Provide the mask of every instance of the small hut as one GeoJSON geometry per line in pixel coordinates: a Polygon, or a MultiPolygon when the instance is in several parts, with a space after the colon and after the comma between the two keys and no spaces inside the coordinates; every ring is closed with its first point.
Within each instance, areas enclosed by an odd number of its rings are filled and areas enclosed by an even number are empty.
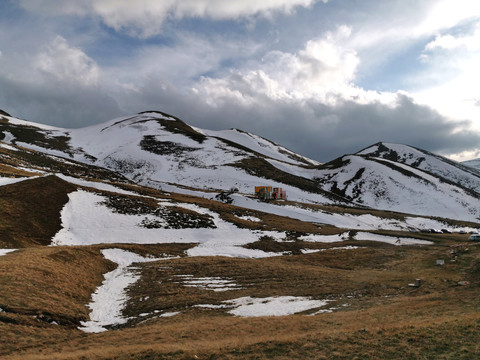
{"type": "Polygon", "coordinates": [[[255,186],[255,197],[263,201],[275,200],[280,199],[287,199],[286,190],[285,192],[282,188],[269,186],[255,186]]]}

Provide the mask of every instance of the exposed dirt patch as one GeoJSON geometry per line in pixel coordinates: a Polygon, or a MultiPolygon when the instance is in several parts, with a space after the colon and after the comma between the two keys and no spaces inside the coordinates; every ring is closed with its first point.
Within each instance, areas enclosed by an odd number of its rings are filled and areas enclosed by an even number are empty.
{"type": "Polygon", "coordinates": [[[191,152],[199,149],[200,148],[187,147],[180,144],[169,141],[160,141],[156,140],[155,136],[151,135],[147,135],[142,138],[140,144],[141,149],[158,155],[171,155],[182,156],[186,152],[191,152]]]}
{"type": "Polygon", "coordinates": [[[159,219],[151,219],[145,218],[140,225],[147,228],[161,228],[172,229],[195,228],[216,228],[213,218],[207,214],[201,214],[192,210],[183,208],[181,206],[159,205],[156,200],[149,198],[120,195],[108,194],[106,199],[103,204],[112,209],[117,213],[133,215],[154,215],[159,219]]]}

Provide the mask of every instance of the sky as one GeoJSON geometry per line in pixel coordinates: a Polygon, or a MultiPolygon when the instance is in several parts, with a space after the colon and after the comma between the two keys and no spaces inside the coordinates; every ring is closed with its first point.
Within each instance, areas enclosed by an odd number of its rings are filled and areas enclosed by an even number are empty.
{"type": "Polygon", "coordinates": [[[380,141],[408,144],[461,161],[480,158],[480,2],[468,0],[195,0],[1,0],[0,5],[0,108],[18,118],[65,128],[79,128],[147,110],[160,110],[176,116],[193,126],[214,130],[236,128],[263,136],[305,156],[325,162],[348,153],[353,153],[380,141]]]}

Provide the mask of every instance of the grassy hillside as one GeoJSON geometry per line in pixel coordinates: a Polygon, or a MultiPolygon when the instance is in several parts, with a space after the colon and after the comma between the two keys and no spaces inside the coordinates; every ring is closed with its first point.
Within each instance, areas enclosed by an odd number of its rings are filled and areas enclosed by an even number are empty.
{"type": "MultiPolygon", "coordinates": [[[[272,258],[260,260],[221,258],[181,258],[137,265],[142,279],[128,290],[130,298],[124,313],[132,318],[124,327],[98,334],[86,334],[76,329],[75,324],[88,315],[84,305],[105,272],[114,267],[99,255],[100,247],[25,249],[0,258],[3,291],[0,297],[0,330],[5,341],[0,345],[0,354],[9,359],[288,359],[296,358],[335,359],[423,358],[430,359],[472,359],[479,356],[480,314],[478,300],[480,285],[480,246],[472,245],[458,253],[455,263],[450,261],[451,240],[443,238],[429,248],[401,247],[364,242],[359,249],[326,251],[313,254],[272,258]],[[225,299],[247,296],[266,297],[278,295],[309,296],[330,300],[327,307],[331,311],[311,316],[311,311],[296,315],[277,317],[241,318],[230,315],[222,308],[213,309],[194,306],[204,304],[221,304],[225,299]],[[191,275],[195,278],[216,277],[232,279],[240,289],[221,292],[186,286],[180,275],[191,275]],[[154,310],[180,311],[179,315],[164,318],[154,316],[154,310]],[[407,286],[416,278],[422,278],[422,287],[414,288],[407,286]],[[437,258],[445,258],[446,264],[440,267],[434,263],[437,258]]],[[[141,254],[180,254],[190,245],[136,246],[123,247],[141,254]]]]}
{"type": "Polygon", "coordinates": [[[28,247],[38,245],[49,245],[53,236],[61,229],[61,221],[59,215],[62,208],[68,201],[68,193],[77,190],[75,186],[62,180],[55,176],[47,176],[0,187],[0,248],[11,248],[28,247]]]}

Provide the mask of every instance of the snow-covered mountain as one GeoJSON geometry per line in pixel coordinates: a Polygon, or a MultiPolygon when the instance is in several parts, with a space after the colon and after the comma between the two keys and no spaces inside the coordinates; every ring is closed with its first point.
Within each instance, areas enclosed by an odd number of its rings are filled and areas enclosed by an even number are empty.
{"type": "Polygon", "coordinates": [[[480,170],[472,169],[459,163],[421,149],[406,145],[387,143],[378,143],[363,150],[357,153],[357,155],[364,155],[370,157],[376,157],[407,165],[442,179],[442,181],[450,182],[455,185],[459,185],[467,189],[471,189],[480,194],[480,170]]]}
{"type": "Polygon", "coordinates": [[[244,193],[252,193],[255,186],[274,183],[284,188],[292,199],[330,203],[334,200],[339,201],[335,195],[326,193],[312,180],[286,173],[273,167],[268,161],[275,161],[300,169],[307,167],[318,166],[318,162],[299,155],[281,146],[259,136],[235,129],[222,131],[205,130],[192,127],[175,117],[161,112],[145,112],[137,115],[112,120],[106,123],[80,129],[69,130],[36,124],[9,117],[3,117],[9,122],[0,126],[5,142],[11,142],[32,149],[70,158],[116,171],[136,183],[166,190],[178,190],[178,186],[204,190],[223,190],[235,187],[244,193]]]}
{"type": "Polygon", "coordinates": [[[405,145],[380,143],[368,147],[355,154],[343,156],[326,164],[320,164],[259,136],[239,130],[211,131],[190,126],[176,117],[157,111],[149,111],[81,129],[70,130],[41,125],[5,116],[0,124],[0,140],[35,150],[89,164],[115,172],[138,184],[168,191],[191,193],[197,191],[218,191],[237,187],[241,194],[252,194],[254,186],[270,184],[282,187],[286,190],[290,200],[313,203],[331,204],[338,203],[355,206],[472,221],[477,221],[480,216],[480,171],[426,151],[405,145]]]}
{"type": "Polygon", "coordinates": [[[179,119],[160,112],[147,112],[131,117],[114,120],[108,123],[77,130],[70,131],[70,145],[73,150],[75,158],[82,160],[82,150],[87,154],[83,159],[121,173],[130,179],[141,184],[166,189],[168,184],[200,189],[220,190],[235,187],[245,193],[251,193],[254,186],[265,184],[265,178],[283,182],[283,187],[293,195],[306,198],[304,191],[300,190],[298,184],[305,183],[303,187],[318,194],[313,196],[316,201],[328,201],[328,199],[314,183],[278,171],[274,174],[268,175],[269,159],[299,167],[319,165],[316,161],[300,156],[272,142],[258,136],[234,129],[223,131],[212,131],[191,127],[179,119]]]}
{"type": "Polygon", "coordinates": [[[426,215],[462,219],[477,220],[480,215],[480,172],[437,155],[405,145],[385,143],[379,143],[351,155],[347,155],[319,167],[314,175],[324,190],[333,192],[350,200],[357,204],[379,209],[388,209],[396,211],[426,215]]]}
{"type": "Polygon", "coordinates": [[[467,161],[462,162],[462,164],[476,169],[480,171],[480,157],[479,159],[475,159],[467,161]]]}

